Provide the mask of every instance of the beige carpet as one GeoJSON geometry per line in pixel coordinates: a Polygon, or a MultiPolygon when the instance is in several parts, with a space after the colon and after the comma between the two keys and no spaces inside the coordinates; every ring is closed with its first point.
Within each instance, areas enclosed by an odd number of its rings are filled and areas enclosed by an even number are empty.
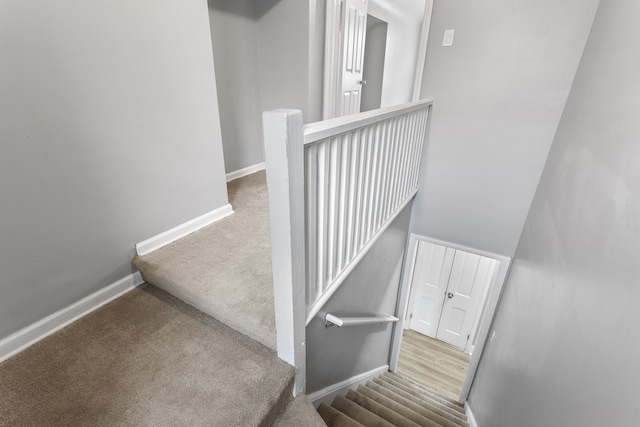
{"type": "Polygon", "coordinates": [[[262,171],[233,181],[228,184],[229,200],[235,210],[235,214],[148,255],[134,258],[134,263],[147,282],[161,288],[269,347],[275,349],[275,325],[266,182],[266,172],[262,171]]]}
{"type": "Polygon", "coordinates": [[[301,394],[294,399],[292,403],[282,415],[274,424],[274,427],[326,427],[326,425],[314,407],[305,395],[301,394]]]}
{"type": "Polygon", "coordinates": [[[345,396],[338,395],[330,407],[324,403],[319,406],[318,411],[325,422],[330,427],[353,427],[368,426],[391,427],[397,426],[408,427],[468,427],[464,406],[455,401],[436,392],[406,377],[393,373],[386,373],[363,385],[358,386],[357,390],[349,390],[345,396]]]}
{"type": "Polygon", "coordinates": [[[280,361],[270,349],[229,328],[190,306],[151,286],[144,285],[0,364],[0,426],[246,426],[269,425],[289,399],[293,376],[293,368],[280,361]]]}

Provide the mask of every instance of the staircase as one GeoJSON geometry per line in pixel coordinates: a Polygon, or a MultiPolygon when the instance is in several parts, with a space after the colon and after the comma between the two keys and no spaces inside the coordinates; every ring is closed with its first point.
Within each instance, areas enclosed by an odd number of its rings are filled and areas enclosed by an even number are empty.
{"type": "Polygon", "coordinates": [[[329,427],[353,427],[364,426],[389,427],[393,426],[412,427],[424,426],[429,427],[443,426],[450,427],[468,426],[464,405],[429,389],[425,386],[408,378],[395,373],[388,372],[364,385],[360,385],[356,390],[350,390],[345,397],[338,395],[330,406],[323,403],[319,406],[318,411],[322,418],[329,427]]]}
{"type": "Polygon", "coordinates": [[[235,211],[233,215],[147,255],[135,257],[133,263],[138,268],[146,282],[177,297],[253,340],[255,345],[242,347],[247,355],[221,354],[222,368],[236,372],[247,372],[246,359],[256,364],[252,378],[237,378],[219,383],[213,404],[226,408],[220,419],[215,420],[212,425],[275,426],[283,427],[348,426],[468,426],[463,406],[426,388],[419,383],[394,373],[387,373],[335,399],[331,407],[322,403],[317,411],[303,394],[292,399],[293,367],[286,365],[276,355],[274,310],[266,178],[263,171],[227,183],[229,199],[235,211]]]}
{"type": "Polygon", "coordinates": [[[313,406],[303,395],[292,398],[294,368],[279,360],[276,354],[275,323],[266,183],[265,171],[262,171],[228,183],[229,200],[235,211],[233,215],[147,255],[135,257],[133,261],[147,283],[162,289],[252,339],[255,345],[242,347],[248,354],[238,354],[221,347],[218,359],[223,360],[220,367],[231,372],[253,372],[241,378],[230,378],[218,384],[212,404],[225,407],[224,413],[208,425],[277,426],[284,427],[325,425],[313,406]],[[246,366],[248,359],[254,364],[253,368],[246,366]]]}

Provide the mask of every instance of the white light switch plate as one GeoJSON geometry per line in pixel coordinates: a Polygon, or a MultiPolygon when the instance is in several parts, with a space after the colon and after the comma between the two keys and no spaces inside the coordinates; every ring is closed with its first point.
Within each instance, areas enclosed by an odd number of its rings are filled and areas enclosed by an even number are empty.
{"type": "Polygon", "coordinates": [[[449,29],[444,31],[443,47],[449,47],[453,46],[453,41],[455,29],[449,29]]]}

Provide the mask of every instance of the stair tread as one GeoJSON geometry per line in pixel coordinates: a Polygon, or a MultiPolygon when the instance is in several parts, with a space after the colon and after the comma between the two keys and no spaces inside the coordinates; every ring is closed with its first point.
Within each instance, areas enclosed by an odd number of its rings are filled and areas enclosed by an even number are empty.
{"type": "Polygon", "coordinates": [[[318,408],[318,412],[326,424],[330,427],[364,427],[363,425],[333,407],[328,405],[322,402],[318,408]]]}
{"type": "Polygon", "coordinates": [[[146,281],[164,290],[272,349],[276,349],[273,286],[269,232],[268,207],[265,172],[261,171],[228,183],[229,199],[235,210],[234,214],[149,254],[135,257],[133,262],[146,281]]]}
{"type": "Polygon", "coordinates": [[[418,405],[406,400],[402,401],[401,398],[396,401],[380,393],[365,385],[360,385],[357,390],[362,394],[395,411],[423,427],[438,427],[442,425],[424,415],[424,408],[415,407],[418,405]]]}
{"type": "Polygon", "coordinates": [[[465,406],[458,401],[438,391],[431,388],[426,385],[411,378],[401,374],[397,372],[387,372],[388,376],[395,378],[428,393],[439,397],[453,404],[462,408],[465,406]]]}
{"type": "Polygon", "coordinates": [[[464,408],[457,403],[448,398],[444,398],[427,390],[422,389],[393,377],[387,375],[383,375],[377,379],[386,382],[409,393],[413,394],[421,398],[427,399],[436,403],[456,413],[464,414],[464,408]]]}
{"type": "MultiPolygon", "coordinates": [[[[414,393],[411,393],[395,385],[380,378],[376,378],[370,382],[382,388],[390,391],[398,395],[415,403],[420,404],[426,409],[444,418],[449,419],[454,422],[461,421],[466,422],[466,415],[459,412],[447,406],[443,405],[439,402],[432,400],[427,397],[419,396],[414,393]]],[[[376,391],[378,390],[372,386],[376,391]]],[[[368,382],[367,385],[371,385],[368,382]]]]}
{"type": "Polygon", "coordinates": [[[351,418],[368,427],[395,427],[390,423],[377,415],[354,402],[338,394],[331,405],[338,410],[344,413],[351,418]]]}
{"type": "Polygon", "coordinates": [[[349,390],[346,396],[346,398],[361,406],[396,426],[397,427],[421,427],[419,424],[406,417],[392,408],[382,404],[357,391],[349,390]]]}
{"type": "Polygon", "coordinates": [[[465,420],[459,416],[446,411],[439,407],[434,405],[429,402],[403,392],[402,390],[394,390],[389,387],[382,386],[370,380],[365,386],[374,392],[398,403],[441,425],[447,421],[456,425],[467,427],[466,417],[465,420]]]}
{"type": "Polygon", "coordinates": [[[300,393],[287,408],[284,413],[280,415],[274,424],[274,427],[296,427],[300,426],[311,427],[326,427],[326,425],[319,413],[310,402],[306,396],[300,393]]]}

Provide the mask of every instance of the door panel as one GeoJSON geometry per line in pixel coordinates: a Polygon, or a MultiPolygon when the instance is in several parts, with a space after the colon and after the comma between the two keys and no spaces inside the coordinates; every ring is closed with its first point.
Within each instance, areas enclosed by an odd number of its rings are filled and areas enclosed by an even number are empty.
{"type": "Polygon", "coordinates": [[[344,16],[343,49],[342,92],[342,110],[341,115],[355,114],[360,112],[361,91],[361,85],[363,74],[364,50],[366,34],[366,25],[368,0],[344,0],[345,10],[344,16]]]}
{"type": "Polygon", "coordinates": [[[419,240],[416,255],[416,261],[412,281],[411,311],[410,328],[427,336],[436,337],[439,321],[448,280],[450,276],[455,250],[419,240]]]}
{"type": "Polygon", "coordinates": [[[461,251],[456,251],[444,302],[439,326],[436,338],[464,350],[472,331],[476,317],[476,311],[480,309],[485,288],[489,285],[496,264],[496,260],[461,251]]]}

